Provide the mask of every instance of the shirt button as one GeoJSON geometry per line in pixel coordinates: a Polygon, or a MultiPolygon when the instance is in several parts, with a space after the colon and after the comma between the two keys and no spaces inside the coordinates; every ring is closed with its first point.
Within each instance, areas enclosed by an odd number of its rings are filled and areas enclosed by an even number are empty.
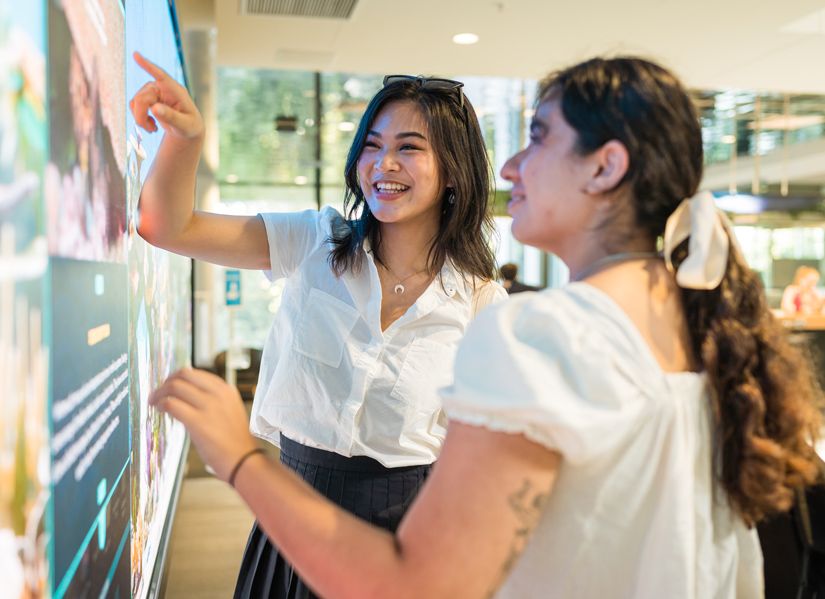
{"type": "Polygon", "coordinates": [[[446,291],[447,295],[451,297],[455,294],[455,289],[451,288],[447,288],[446,291]]]}

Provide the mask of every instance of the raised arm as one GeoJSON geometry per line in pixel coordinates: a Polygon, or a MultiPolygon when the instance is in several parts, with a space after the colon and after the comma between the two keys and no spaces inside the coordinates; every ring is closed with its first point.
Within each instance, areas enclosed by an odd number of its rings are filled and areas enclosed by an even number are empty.
{"type": "MultiPolygon", "coordinates": [[[[553,485],[560,459],[558,454],[519,435],[501,433],[460,423],[451,423],[441,457],[396,535],[370,525],[330,503],[291,472],[259,455],[252,455],[239,470],[234,484],[269,536],[311,586],[328,599],[412,598],[479,599],[490,596],[502,583],[535,529],[553,485]]],[[[153,404],[184,422],[203,459],[225,480],[240,456],[257,446],[247,431],[246,416],[236,390],[212,374],[187,369],[172,376],[150,398],[153,404]]]]}
{"type": "Polygon", "coordinates": [[[268,270],[270,265],[267,239],[264,224],[258,216],[236,216],[212,214],[194,210],[196,174],[204,139],[204,125],[201,115],[185,88],[152,62],[136,52],[133,59],[154,79],[142,86],[129,103],[137,125],[149,132],[157,132],[160,126],[164,131],[164,137],[141,192],[139,234],[151,244],[179,254],[231,267],[268,270]]]}

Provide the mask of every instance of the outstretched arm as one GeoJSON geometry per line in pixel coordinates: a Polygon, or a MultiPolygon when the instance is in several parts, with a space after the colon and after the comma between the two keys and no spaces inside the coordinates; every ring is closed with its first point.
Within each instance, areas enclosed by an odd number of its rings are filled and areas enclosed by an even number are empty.
{"type": "Polygon", "coordinates": [[[202,118],[186,89],[156,65],[136,52],[133,59],[153,78],[132,97],[129,105],[137,124],[150,133],[163,129],[164,136],[141,193],[139,234],[151,244],[176,253],[226,266],[269,270],[269,251],[264,224],[258,216],[234,216],[203,213],[194,210],[196,174],[204,137],[204,126],[202,118]]]}
{"type": "MultiPolygon", "coordinates": [[[[560,460],[559,455],[519,435],[500,433],[460,423],[451,423],[442,454],[426,484],[395,535],[372,526],[332,504],[289,471],[259,455],[251,456],[239,471],[234,484],[272,540],[316,592],[329,599],[385,597],[474,598],[489,597],[503,582],[536,526],[551,491],[560,460]]],[[[184,423],[201,455],[225,480],[239,457],[256,445],[246,430],[246,416],[236,391],[212,374],[189,370],[175,374],[152,396],[152,402],[184,423]]]]}

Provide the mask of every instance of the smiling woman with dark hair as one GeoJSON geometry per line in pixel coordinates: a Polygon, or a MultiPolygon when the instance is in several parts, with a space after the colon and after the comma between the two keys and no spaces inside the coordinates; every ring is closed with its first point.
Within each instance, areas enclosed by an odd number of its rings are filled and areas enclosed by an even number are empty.
{"type": "MultiPolygon", "coordinates": [[[[345,166],[346,196],[344,204],[350,219],[350,226],[334,239],[335,247],[330,257],[335,271],[341,273],[349,267],[360,265],[362,244],[367,239],[373,254],[381,264],[382,218],[374,209],[386,211],[387,205],[371,204],[369,190],[363,183],[371,176],[362,170],[387,142],[374,127],[379,115],[389,105],[401,103],[413,108],[423,121],[429,134],[429,140],[413,130],[405,137],[410,152],[422,145],[429,146],[435,159],[442,196],[439,203],[443,206],[434,238],[430,244],[427,259],[433,267],[449,260],[462,272],[482,280],[493,278],[495,259],[488,240],[493,227],[486,203],[491,190],[491,174],[483,139],[473,107],[463,95],[461,82],[443,79],[429,79],[396,75],[384,77],[384,86],[369,103],[354,137],[345,166]]],[[[375,180],[372,185],[377,188],[379,181],[375,180]]]]}
{"type": "MultiPolygon", "coordinates": [[[[166,133],[141,195],[141,236],[151,243],[174,252],[228,266],[260,269],[286,281],[280,308],[265,345],[250,426],[252,433],[280,447],[281,463],[346,511],[388,531],[395,531],[437,457],[447,429],[437,388],[451,383],[453,356],[468,324],[478,310],[507,296],[494,278],[494,257],[487,241],[492,226],[488,210],[490,170],[478,122],[460,82],[419,77],[391,76],[366,108],[346,164],[346,218],[334,209],[243,217],[209,214],[193,210],[195,174],[203,137],[203,121],[184,88],[138,54],[135,59],[155,78],[138,92],[130,104],[137,123],[151,132],[162,126],[166,133]]],[[[257,522],[251,533],[236,587],[236,597],[311,597],[312,593],[257,522]]],[[[250,446],[244,461],[260,451],[250,446]]],[[[251,439],[245,429],[240,438],[251,439]]]]}

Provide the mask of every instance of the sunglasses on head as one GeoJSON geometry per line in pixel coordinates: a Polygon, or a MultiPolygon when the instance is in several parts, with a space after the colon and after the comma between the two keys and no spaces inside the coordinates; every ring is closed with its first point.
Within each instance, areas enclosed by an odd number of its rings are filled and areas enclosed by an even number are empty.
{"type": "Polygon", "coordinates": [[[386,75],[383,80],[383,86],[403,81],[410,81],[415,82],[423,89],[437,89],[450,91],[457,90],[461,109],[464,109],[464,95],[462,91],[464,84],[459,81],[441,78],[432,78],[419,76],[401,75],[386,75]]]}

